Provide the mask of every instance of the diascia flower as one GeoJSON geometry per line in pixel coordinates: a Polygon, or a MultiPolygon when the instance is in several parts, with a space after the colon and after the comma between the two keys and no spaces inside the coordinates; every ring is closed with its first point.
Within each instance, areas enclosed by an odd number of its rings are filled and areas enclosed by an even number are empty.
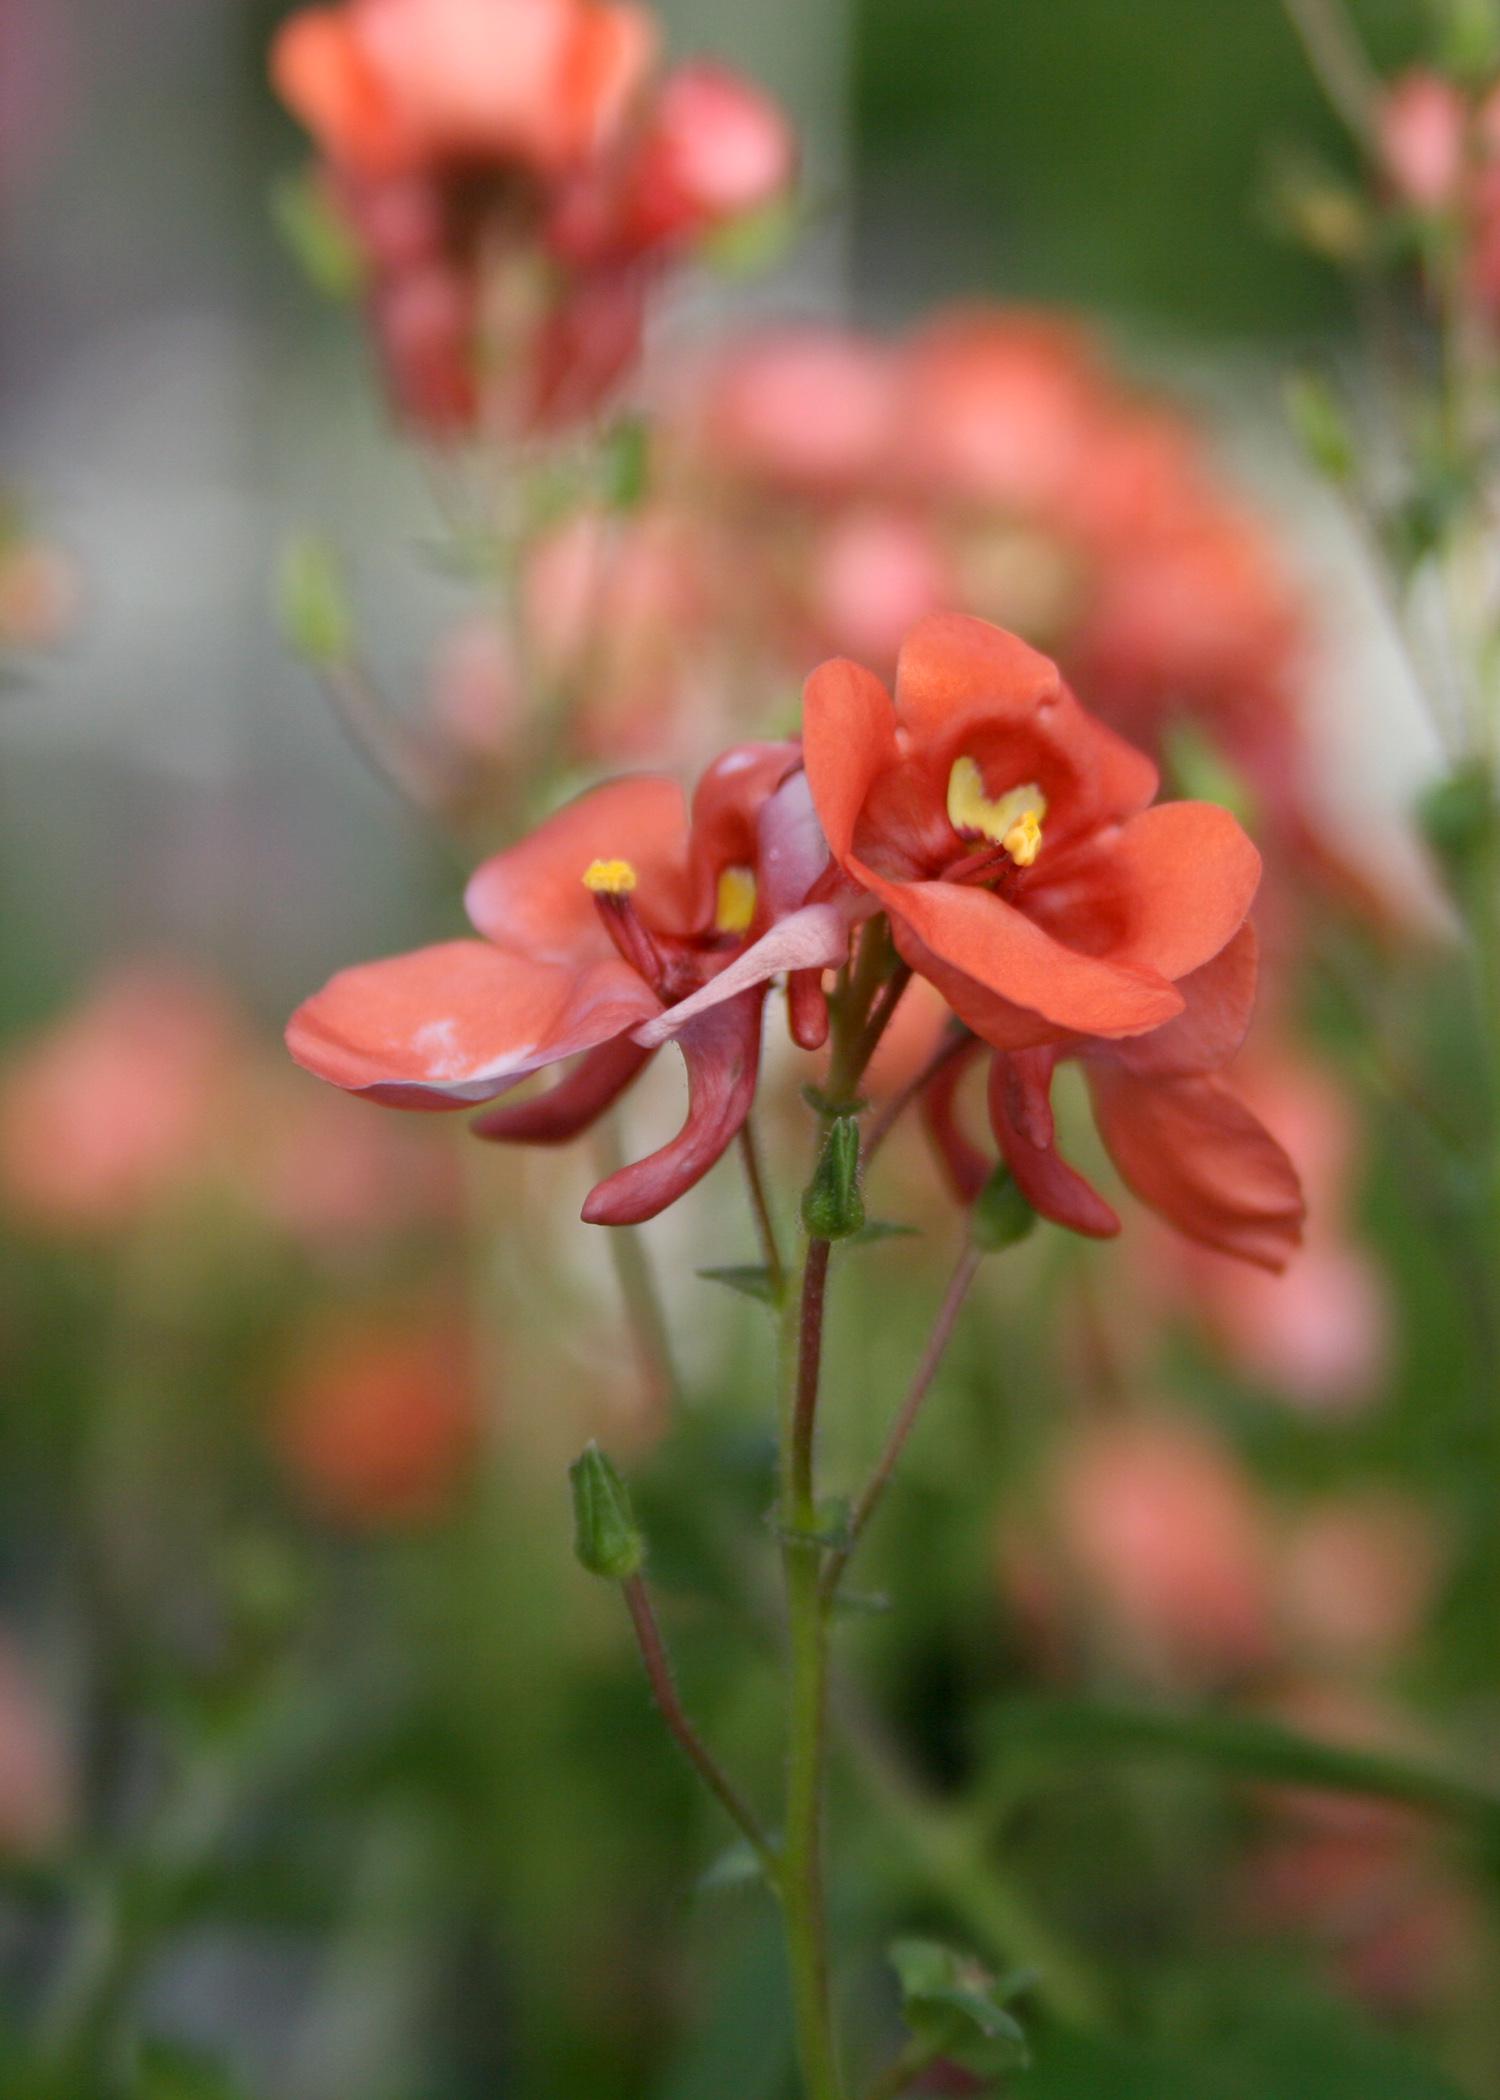
{"type": "Polygon", "coordinates": [[[1259,878],[1259,857],[1233,817],[1213,804],[1154,805],[1156,768],[1081,709],[1050,662],[1005,632],[960,616],[934,616],[912,632],[902,649],[894,700],[871,674],[846,661],[824,665],[808,682],[805,757],[813,799],[841,874],[887,912],[902,962],[932,982],[976,1040],[945,1068],[928,1100],[928,1117],[962,1194],[972,1195],[986,1168],[953,1123],[953,1092],[965,1060],[992,1050],[989,1107],[994,1136],[1022,1191],[1040,1213],[1076,1231],[1104,1237],[1120,1229],[1115,1212],[1057,1152],[1050,1095],[1057,1062],[1076,1057],[1086,1070],[1100,1134],[1128,1185],[1187,1236],[1271,1268],[1281,1267],[1299,1239],[1303,1204],[1291,1162],[1219,1075],[1249,1026],[1256,981],[1255,936],[1246,922],[1259,878]]]}
{"type": "Polygon", "coordinates": [[[347,0],[343,6],[310,8],[291,16],[273,51],[273,74],[279,90],[333,162],[376,175],[409,170],[438,158],[509,159],[547,171],[577,162],[607,144],[646,77],[656,43],[653,20],[643,8],[579,0],[347,0]]]}
{"type": "Polygon", "coordinates": [[[821,969],[847,953],[848,915],[834,903],[803,904],[827,857],[791,744],[752,744],[728,751],[702,778],[690,814],[676,781],[658,775],[624,778],[586,794],[477,870],[465,898],[480,939],[457,940],[342,972],[296,1013],[287,1032],[291,1053],[305,1068],[349,1091],[400,1109],[460,1109],[492,1101],[532,1073],[571,1058],[578,1062],[548,1093],[489,1111],[474,1128],[490,1139],[548,1144],[573,1138],[614,1103],[660,1044],[676,1039],[688,1068],[689,1110],[681,1132],[660,1151],[608,1178],[591,1193],[583,1214],[589,1222],[626,1225],[654,1216],[705,1175],[742,1127],[755,1094],[766,984],[781,971],[821,969]]]}
{"type": "Polygon", "coordinates": [[[657,26],[648,9],[598,0],[347,0],[293,14],[272,47],[271,76],[283,100],[310,130],[323,156],[326,188],[364,263],[370,317],[398,409],[429,436],[451,439],[479,427],[502,438],[572,423],[597,411],[638,359],[648,291],[665,264],[688,244],[770,203],[791,184],[796,142],[779,107],[736,73],[700,61],[654,79],[657,26]]]}

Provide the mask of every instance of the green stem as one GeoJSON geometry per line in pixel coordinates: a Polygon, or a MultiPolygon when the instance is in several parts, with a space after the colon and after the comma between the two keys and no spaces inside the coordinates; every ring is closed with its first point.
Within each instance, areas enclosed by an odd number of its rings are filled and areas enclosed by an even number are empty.
{"type": "Polygon", "coordinates": [[[786,1811],[780,1881],[797,2042],[805,2100],[843,2100],[844,2091],[831,2012],[823,1858],[827,1688],[826,1616],[820,1592],[821,1549],[818,1541],[814,1448],[830,1243],[816,1240],[809,1243],[799,1290],[787,1318],[785,1355],[787,1374],[780,1516],[788,1630],[788,1751],[786,1811]]]}
{"type": "MultiPolygon", "coordinates": [[[[682,1396],[673,1355],[668,1326],[651,1260],[638,1227],[611,1227],[605,1236],[642,1373],[656,1400],[669,1405],[682,1396]]],[[[594,1145],[602,1179],[624,1165],[624,1153],[613,1118],[599,1124],[594,1145]]]]}
{"type": "Polygon", "coordinates": [[[666,1646],[644,1578],[638,1574],[621,1584],[655,1702],[667,1727],[703,1781],[741,1831],[773,1887],[779,1882],[780,1864],[755,1815],[706,1746],[681,1704],[666,1646]]]}
{"type": "Polygon", "coordinates": [[[941,2052],[930,2045],[912,2040],[868,2089],[865,2100],[898,2100],[920,2076],[934,2064],[941,2052]]]}
{"type": "Polygon", "coordinates": [[[938,1313],[923,1356],[868,1483],[856,1503],[849,1523],[847,1542],[829,1555],[820,1580],[825,1603],[832,1601],[850,1559],[882,1499],[944,1357],[964,1303],[983,1259],[983,1251],[970,1244],[961,1256],[938,1313]]]}
{"type": "Polygon", "coordinates": [[[752,1120],[747,1118],[741,1129],[738,1143],[746,1181],[746,1185],[770,1285],[776,1302],[781,1302],[786,1288],[786,1271],[768,1195],[752,1120]]]}

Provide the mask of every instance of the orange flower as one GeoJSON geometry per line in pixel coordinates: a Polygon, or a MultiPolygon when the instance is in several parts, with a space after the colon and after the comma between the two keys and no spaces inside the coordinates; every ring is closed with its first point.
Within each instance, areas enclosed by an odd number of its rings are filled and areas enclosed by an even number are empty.
{"type": "Polygon", "coordinates": [[[645,10],[595,0],[346,0],[345,6],[304,9],[283,26],[272,52],[272,74],[279,93],[313,134],[330,160],[368,174],[383,174],[441,159],[505,160],[549,172],[578,162],[610,143],[647,74],[655,42],[654,25],[645,10]]]}
{"type": "Polygon", "coordinates": [[[1088,715],[1062,684],[1054,665],[1012,636],[974,619],[944,615],[920,623],[902,648],[894,703],[876,677],[849,661],[826,663],[807,683],[804,735],[808,778],[833,856],[849,879],[889,913],[897,948],[906,962],[938,986],[961,1019],[996,1048],[1019,1050],[1084,1038],[1126,1039],[1160,1027],[1185,1011],[1180,981],[1219,957],[1243,925],[1259,880],[1260,858],[1231,815],[1213,804],[1176,803],[1149,808],[1158,780],[1152,763],[1088,715]]]}
{"type": "Polygon", "coordinates": [[[493,1111],[474,1127],[488,1139],[560,1143],[582,1131],[618,1098],[660,1043],[677,1040],[689,1072],[689,1115],[677,1138],[648,1159],[619,1171],[592,1192],[583,1214],[590,1222],[624,1224],[653,1217],[704,1175],[737,1134],[754,1100],[765,986],[778,972],[823,968],[847,952],[847,915],[829,903],[800,907],[825,858],[790,744],[760,744],[730,750],[702,779],[690,817],[676,782],[659,776],[628,777],[585,795],[479,869],[468,887],[466,907],[483,940],[457,940],[341,973],[294,1016],[286,1038],[297,1061],[344,1089],[404,1109],[457,1109],[492,1100],[535,1071],[577,1055],[579,1064],[547,1094],[493,1111]]]}

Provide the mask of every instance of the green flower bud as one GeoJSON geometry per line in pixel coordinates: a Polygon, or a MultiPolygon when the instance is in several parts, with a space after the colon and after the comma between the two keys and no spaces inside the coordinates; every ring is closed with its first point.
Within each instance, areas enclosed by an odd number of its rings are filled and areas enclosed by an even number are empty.
{"type": "Polygon", "coordinates": [[[846,1239],[859,1232],[865,1224],[865,1209],[859,1184],[860,1136],[857,1120],[852,1116],[840,1116],[831,1124],[815,1172],[802,1200],[802,1219],[811,1237],[832,1241],[846,1239]]]}
{"type": "Polygon", "coordinates": [[[994,1171],[974,1204],[970,1221],[970,1235],[975,1246],[985,1253],[1001,1252],[1025,1239],[1035,1227],[1037,1215],[1003,1164],[994,1171]]]}
{"type": "Polygon", "coordinates": [[[290,647],[316,669],[330,669],[348,661],[353,649],[353,622],[337,559],[331,548],[316,536],[304,535],[289,543],[282,557],[277,587],[277,607],[281,629],[290,647]]]}
{"type": "Polygon", "coordinates": [[[589,1572],[609,1581],[624,1582],[639,1573],[644,1563],[645,1548],[623,1480],[608,1457],[593,1440],[570,1469],[575,1519],[575,1551],[580,1564],[589,1572]]]}

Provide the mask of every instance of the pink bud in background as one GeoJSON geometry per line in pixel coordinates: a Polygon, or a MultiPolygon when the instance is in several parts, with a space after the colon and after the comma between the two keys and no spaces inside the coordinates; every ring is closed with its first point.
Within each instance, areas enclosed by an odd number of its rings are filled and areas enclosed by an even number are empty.
{"type": "Polygon", "coordinates": [[[665,78],[652,103],[623,180],[622,232],[626,245],[639,251],[699,235],[767,206],[789,189],[797,167],[796,141],[786,115],[768,94],[729,68],[707,60],[680,66],[665,78]]]}
{"type": "Polygon", "coordinates": [[[1385,173],[1400,200],[1424,210],[1438,210],[1456,199],[1463,173],[1468,116],[1461,91],[1450,81],[1426,69],[1413,69],[1401,77],[1385,96],[1378,114],[1378,150],[1385,173]]]}
{"type": "Polygon", "coordinates": [[[72,1821],[75,1777],[73,1761],[56,1714],[9,1637],[0,1634],[0,1857],[31,1859],[54,1848],[72,1821]]]}
{"type": "Polygon", "coordinates": [[[504,760],[511,750],[522,712],[522,700],[513,646],[498,620],[479,612],[467,618],[440,640],[433,653],[428,676],[428,714],[441,735],[464,753],[490,765],[504,760]]]}
{"type": "Polygon", "coordinates": [[[1273,1648],[1269,1551],[1263,1517],[1247,1477],[1227,1451],[1189,1424],[1160,1417],[1092,1426],[1077,1437],[1062,1457],[1055,1485],[1057,1519],[1065,1558],[1083,1581],[1104,1616],[1148,1664],[1173,1675],[1219,1678],[1264,1664],[1273,1648]]]}

